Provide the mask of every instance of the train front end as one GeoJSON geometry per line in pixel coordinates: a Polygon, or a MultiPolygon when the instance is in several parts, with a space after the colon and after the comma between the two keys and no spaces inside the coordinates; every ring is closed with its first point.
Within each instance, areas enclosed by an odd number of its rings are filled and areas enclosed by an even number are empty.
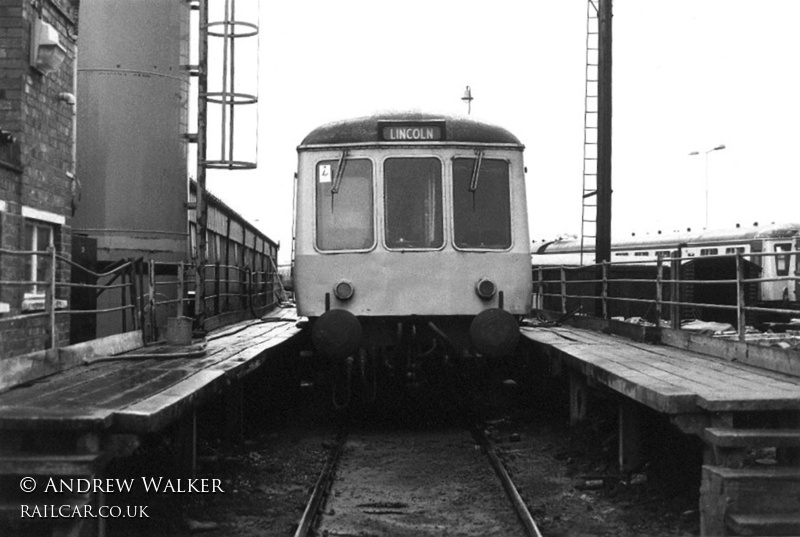
{"type": "Polygon", "coordinates": [[[350,120],[323,126],[310,133],[299,147],[296,205],[295,287],[298,313],[310,319],[315,352],[329,362],[358,370],[380,369],[413,381],[430,365],[448,363],[457,369],[465,358],[495,360],[513,352],[519,335],[517,318],[529,312],[532,288],[522,143],[505,129],[468,119],[417,114],[392,114],[350,120]]]}

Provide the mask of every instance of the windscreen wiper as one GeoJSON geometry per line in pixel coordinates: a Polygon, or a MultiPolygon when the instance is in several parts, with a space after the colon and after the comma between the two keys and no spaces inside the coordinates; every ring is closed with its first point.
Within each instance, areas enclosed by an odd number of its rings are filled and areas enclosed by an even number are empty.
{"type": "Polygon", "coordinates": [[[345,167],[346,157],[348,153],[347,149],[343,150],[339,160],[335,177],[331,190],[331,194],[337,194],[339,190],[345,167]]]}
{"type": "Polygon", "coordinates": [[[483,151],[476,151],[477,159],[474,167],[470,184],[469,191],[474,193],[477,189],[480,170],[483,156],[483,151]]]}

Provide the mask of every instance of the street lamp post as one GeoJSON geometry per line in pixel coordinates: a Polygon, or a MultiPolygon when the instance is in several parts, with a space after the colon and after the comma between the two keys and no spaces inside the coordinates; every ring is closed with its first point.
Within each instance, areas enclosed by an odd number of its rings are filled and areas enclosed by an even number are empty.
{"type": "Polygon", "coordinates": [[[472,97],[471,88],[470,86],[466,86],[466,88],[462,97],[461,100],[465,102],[468,106],[468,116],[471,112],[471,103],[474,98],[472,97]]]}
{"type": "MultiPolygon", "coordinates": [[[[705,180],[705,228],[708,229],[709,225],[709,188],[708,165],[708,154],[714,151],[724,150],[726,147],[723,143],[704,152],[705,160],[704,178],[705,180]]],[[[688,156],[693,156],[701,154],[699,151],[691,151],[688,156]]]]}

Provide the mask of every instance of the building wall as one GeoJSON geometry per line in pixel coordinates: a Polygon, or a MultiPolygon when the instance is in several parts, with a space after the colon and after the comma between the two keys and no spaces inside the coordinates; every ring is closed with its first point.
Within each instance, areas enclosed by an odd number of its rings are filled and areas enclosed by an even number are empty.
{"type": "MultiPolygon", "coordinates": [[[[56,251],[68,259],[71,249],[71,221],[79,190],[74,174],[74,101],[78,0],[0,0],[0,251],[0,279],[6,282],[33,280],[31,256],[12,255],[7,251],[25,251],[31,249],[32,229],[38,229],[36,251],[45,250],[51,232],[56,251]],[[44,74],[30,65],[31,34],[38,17],[55,28],[61,45],[66,51],[66,58],[55,72],[44,74]]],[[[2,361],[44,349],[51,344],[48,316],[34,316],[42,311],[44,286],[6,284],[0,285],[0,375],[7,370],[2,361]]],[[[57,316],[56,344],[66,344],[70,335],[67,316],[57,316]]],[[[71,278],[68,263],[60,262],[57,267],[57,281],[66,282],[71,278]]],[[[57,299],[68,300],[68,288],[58,290],[57,299]]],[[[46,262],[43,256],[38,256],[37,263],[46,262]]]]}

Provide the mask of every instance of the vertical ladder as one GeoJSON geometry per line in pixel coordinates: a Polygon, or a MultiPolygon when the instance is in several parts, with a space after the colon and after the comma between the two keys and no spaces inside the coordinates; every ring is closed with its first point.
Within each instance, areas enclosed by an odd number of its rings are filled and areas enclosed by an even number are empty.
{"type": "Polygon", "coordinates": [[[598,0],[587,0],[587,11],[585,97],[583,175],[581,231],[581,244],[580,263],[584,263],[584,255],[587,250],[594,251],[597,230],[598,182],[598,128],[599,96],[598,92],[599,78],[599,29],[598,0]]]}

